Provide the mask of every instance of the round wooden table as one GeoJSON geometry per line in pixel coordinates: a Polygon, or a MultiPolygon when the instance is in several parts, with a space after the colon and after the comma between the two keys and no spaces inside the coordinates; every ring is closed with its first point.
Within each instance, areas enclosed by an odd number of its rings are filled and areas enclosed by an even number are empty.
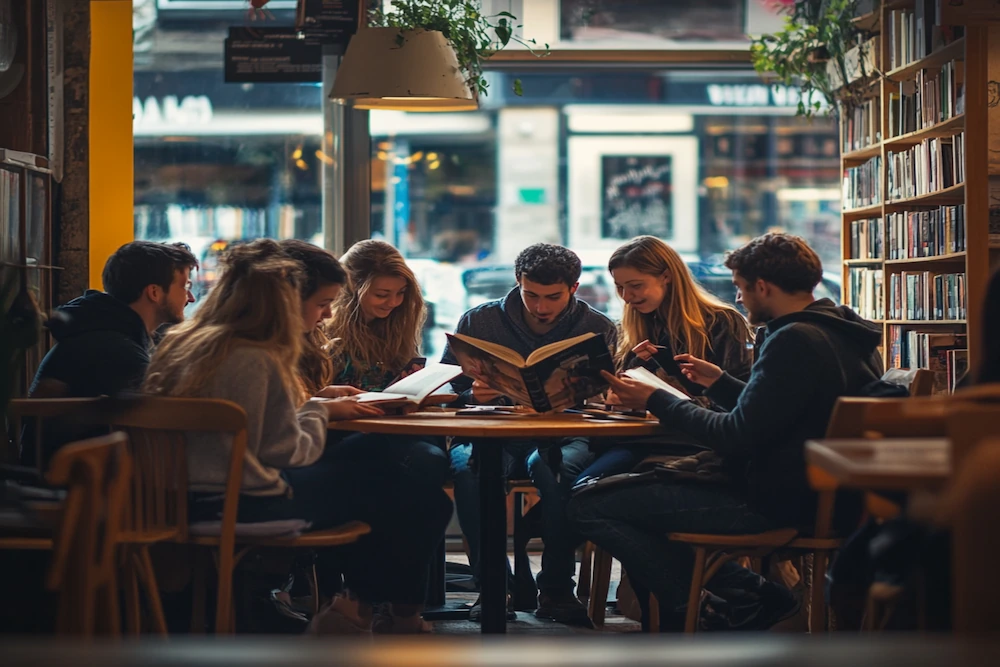
{"type": "Polygon", "coordinates": [[[505,493],[502,464],[503,440],[529,438],[533,440],[554,439],[569,437],[629,437],[654,435],[664,432],[657,419],[649,419],[641,421],[597,420],[578,414],[533,414],[473,416],[458,416],[452,411],[420,412],[402,416],[390,416],[331,423],[330,429],[391,435],[415,435],[460,437],[472,441],[479,465],[481,515],[481,573],[482,633],[487,634],[505,633],[506,626],[507,569],[504,564],[507,543],[505,493]]]}

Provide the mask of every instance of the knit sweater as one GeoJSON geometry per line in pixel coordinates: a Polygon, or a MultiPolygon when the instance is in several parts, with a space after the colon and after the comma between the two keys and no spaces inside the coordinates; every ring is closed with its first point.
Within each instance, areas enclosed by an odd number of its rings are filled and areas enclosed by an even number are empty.
{"type": "MultiPolygon", "coordinates": [[[[326,442],[328,421],[327,410],[315,400],[302,405],[289,392],[283,383],[277,362],[264,349],[247,345],[234,348],[223,362],[200,394],[201,397],[228,400],[242,407],[247,415],[247,447],[244,461],[241,493],[265,496],[285,494],[288,485],[281,476],[281,469],[308,466],[320,458],[326,442]]],[[[187,444],[190,489],[199,492],[224,492],[227,477],[232,437],[213,433],[190,433],[187,444]]]]}

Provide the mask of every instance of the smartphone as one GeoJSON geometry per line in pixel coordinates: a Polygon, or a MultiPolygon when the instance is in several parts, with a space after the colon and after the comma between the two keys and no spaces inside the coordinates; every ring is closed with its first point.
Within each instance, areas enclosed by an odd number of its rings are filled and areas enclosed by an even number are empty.
{"type": "Polygon", "coordinates": [[[426,365],[427,361],[426,357],[413,357],[405,364],[402,372],[394,378],[390,384],[397,382],[402,379],[402,373],[407,371],[411,373],[424,368],[426,365]],[[414,367],[418,367],[415,370],[414,367]]]}

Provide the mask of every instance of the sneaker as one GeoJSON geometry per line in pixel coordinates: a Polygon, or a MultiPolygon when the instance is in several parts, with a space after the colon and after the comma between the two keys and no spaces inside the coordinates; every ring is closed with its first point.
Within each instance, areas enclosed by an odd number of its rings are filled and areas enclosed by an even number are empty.
{"type": "MultiPolygon", "coordinates": [[[[474,604],[472,606],[469,611],[469,620],[474,622],[479,623],[481,619],[482,608],[481,603],[481,597],[478,597],[474,604]]],[[[517,616],[513,604],[513,599],[509,594],[507,597],[507,609],[506,620],[511,621],[517,620],[517,616]]]]}
{"type": "Polygon", "coordinates": [[[337,598],[335,598],[314,616],[307,627],[307,633],[314,635],[333,635],[348,636],[371,637],[372,633],[370,624],[364,624],[362,620],[354,617],[343,612],[337,604],[337,598]]]}
{"type": "Polygon", "coordinates": [[[428,634],[433,632],[433,626],[417,614],[412,617],[401,617],[392,615],[392,607],[390,603],[386,603],[377,606],[373,612],[372,633],[377,634],[428,634]]]}
{"type": "Polygon", "coordinates": [[[550,620],[567,625],[572,625],[593,628],[587,609],[577,597],[570,591],[542,591],[538,597],[538,607],[533,614],[538,618],[550,620]]]}

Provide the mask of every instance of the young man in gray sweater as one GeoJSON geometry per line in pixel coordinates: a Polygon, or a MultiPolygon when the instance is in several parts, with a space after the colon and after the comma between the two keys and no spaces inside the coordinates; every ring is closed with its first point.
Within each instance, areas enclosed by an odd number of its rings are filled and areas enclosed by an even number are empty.
{"type": "MultiPolygon", "coordinates": [[[[575,296],[582,269],[578,255],[563,247],[549,244],[535,244],[522,251],[515,261],[516,286],[503,298],[483,304],[467,312],[459,322],[456,332],[505,346],[525,357],[538,348],[551,343],[592,332],[604,335],[610,348],[614,350],[616,342],[616,327],[610,319],[575,296]]],[[[506,479],[530,477],[541,497],[542,538],[545,546],[537,582],[539,593],[536,616],[565,623],[589,625],[587,610],[574,595],[575,551],[579,539],[568,527],[565,511],[571,486],[579,474],[593,458],[585,438],[569,438],[556,441],[514,440],[504,443],[504,466],[506,479]]],[[[451,458],[455,476],[455,499],[460,524],[468,542],[475,574],[479,578],[479,546],[480,515],[478,479],[471,465],[472,443],[463,443],[452,447],[451,458]]],[[[465,404],[480,404],[510,402],[504,396],[482,383],[462,376],[451,383],[465,404]]],[[[453,364],[457,362],[450,348],[446,348],[441,362],[453,364]]],[[[473,618],[477,618],[478,607],[473,608],[473,618]]]]}

